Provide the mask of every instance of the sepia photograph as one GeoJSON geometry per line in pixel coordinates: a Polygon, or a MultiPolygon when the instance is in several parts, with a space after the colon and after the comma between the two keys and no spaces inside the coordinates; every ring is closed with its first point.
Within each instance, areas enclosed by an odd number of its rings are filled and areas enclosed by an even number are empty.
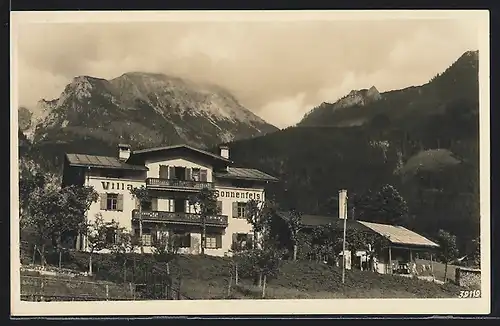
{"type": "Polygon", "coordinates": [[[20,316],[65,315],[305,314],[467,314],[490,313],[489,11],[373,11],[183,12],[11,12],[11,163],[11,314],[20,316]]]}

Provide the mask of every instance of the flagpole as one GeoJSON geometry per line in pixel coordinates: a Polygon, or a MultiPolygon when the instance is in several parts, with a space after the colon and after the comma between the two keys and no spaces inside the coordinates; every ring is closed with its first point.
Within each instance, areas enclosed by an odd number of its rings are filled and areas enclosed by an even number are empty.
{"type": "MultiPolygon", "coordinates": [[[[342,212],[342,216],[340,216],[344,219],[343,230],[343,248],[342,257],[343,261],[342,268],[342,282],[344,285],[345,281],[345,277],[346,261],[346,257],[345,253],[346,249],[346,224],[347,218],[346,214],[347,204],[347,195],[345,195],[345,199],[344,196],[340,197],[344,199],[344,203],[343,202],[344,208],[342,212]]],[[[340,192],[345,193],[345,189],[340,192]]]]}

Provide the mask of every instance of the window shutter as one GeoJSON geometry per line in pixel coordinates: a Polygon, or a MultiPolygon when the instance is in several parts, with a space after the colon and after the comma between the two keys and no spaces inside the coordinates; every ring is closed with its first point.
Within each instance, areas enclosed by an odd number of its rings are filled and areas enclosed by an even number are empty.
{"type": "Polygon", "coordinates": [[[135,198],[135,208],[138,209],[139,209],[140,205],[140,202],[138,198],[135,198]]]}
{"type": "Polygon", "coordinates": [[[233,202],[232,205],[232,214],[233,218],[237,218],[238,216],[238,202],[233,202]]]}
{"type": "Polygon", "coordinates": [[[222,248],[222,235],[218,234],[215,236],[216,240],[216,249],[218,249],[222,248]]]}
{"type": "Polygon", "coordinates": [[[117,197],[117,210],[119,211],[123,211],[123,194],[118,194],[117,197]]]}
{"type": "Polygon", "coordinates": [[[237,235],[238,235],[237,233],[233,233],[232,236],[232,242],[231,249],[235,249],[237,245],[237,235]]]}
{"type": "Polygon", "coordinates": [[[191,248],[191,246],[194,241],[192,241],[192,237],[190,233],[188,233],[185,236],[187,239],[188,244],[187,242],[186,246],[187,247],[191,248]]]}
{"type": "Polygon", "coordinates": [[[222,214],[222,201],[217,201],[217,214],[222,214]]]}
{"type": "Polygon", "coordinates": [[[168,166],[166,165],[160,165],[159,168],[159,177],[163,179],[168,179],[168,166]]]}
{"type": "Polygon", "coordinates": [[[151,201],[151,206],[152,204],[151,210],[153,211],[157,211],[158,209],[158,199],[156,198],[152,198],[151,201]]]}
{"type": "Polygon", "coordinates": [[[205,182],[207,181],[207,170],[205,169],[200,169],[200,181],[205,182]]]}
{"type": "Polygon", "coordinates": [[[107,195],[108,194],[104,193],[102,195],[101,193],[100,200],[100,209],[102,210],[106,210],[107,208],[107,195]]]}
{"type": "Polygon", "coordinates": [[[168,169],[169,173],[168,171],[168,179],[175,179],[175,167],[171,166],[169,166],[168,169]]]}
{"type": "Polygon", "coordinates": [[[191,177],[192,173],[190,172],[192,172],[191,168],[186,168],[185,171],[185,179],[190,181],[191,179],[192,181],[192,175],[191,177]]]}

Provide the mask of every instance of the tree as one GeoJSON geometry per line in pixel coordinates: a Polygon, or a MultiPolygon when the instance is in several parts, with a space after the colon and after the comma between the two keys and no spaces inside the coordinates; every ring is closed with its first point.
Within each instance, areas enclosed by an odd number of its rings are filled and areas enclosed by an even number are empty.
{"type": "Polygon", "coordinates": [[[447,273],[448,263],[453,260],[457,258],[458,252],[456,241],[456,236],[451,234],[448,232],[441,229],[438,232],[437,241],[440,247],[440,258],[445,264],[445,268],[444,283],[447,279],[447,273]]]}
{"type": "Polygon", "coordinates": [[[292,210],[287,213],[288,216],[287,221],[290,236],[290,240],[292,244],[293,248],[293,258],[294,262],[297,258],[297,255],[298,235],[300,231],[302,228],[301,218],[301,213],[295,210],[292,210]]]}
{"type": "Polygon", "coordinates": [[[141,242],[141,240],[137,234],[133,234],[128,232],[123,234],[122,235],[124,245],[125,257],[125,261],[124,263],[126,267],[127,258],[128,257],[126,256],[131,254],[133,262],[133,270],[132,281],[135,282],[136,262],[136,258],[135,254],[137,248],[140,248],[141,242]]]}
{"type": "Polygon", "coordinates": [[[358,198],[355,203],[355,208],[357,219],[362,220],[395,225],[405,225],[407,221],[409,209],[405,200],[393,186],[386,184],[377,192],[368,191],[365,195],[358,198]]]}
{"type": "Polygon", "coordinates": [[[245,212],[245,217],[248,223],[252,225],[253,237],[253,247],[255,250],[259,246],[264,239],[259,239],[259,235],[265,236],[264,233],[268,233],[269,229],[270,221],[275,210],[275,205],[270,201],[265,201],[265,202],[252,199],[247,202],[245,212]]]}
{"type": "Polygon", "coordinates": [[[130,193],[138,200],[139,204],[139,242],[141,253],[142,255],[144,252],[144,248],[142,238],[142,225],[143,227],[142,220],[142,205],[146,202],[151,198],[149,191],[145,186],[140,186],[142,187],[131,188],[130,193]]]}
{"type": "Polygon", "coordinates": [[[262,289],[262,297],[264,297],[266,288],[267,280],[271,277],[275,277],[279,272],[280,266],[280,262],[283,256],[283,251],[274,246],[268,242],[264,247],[257,249],[253,249],[239,253],[238,258],[241,269],[243,274],[252,278],[257,281],[257,286],[262,289]]]}
{"type": "Polygon", "coordinates": [[[63,188],[59,188],[52,185],[31,193],[29,202],[27,205],[28,218],[26,222],[34,231],[37,243],[41,245],[42,250],[39,252],[42,257],[42,265],[45,261],[45,255],[44,251],[48,240],[52,241],[60,255],[61,249],[62,237],[70,232],[75,232],[79,234],[85,231],[86,225],[86,213],[92,203],[97,201],[98,195],[93,187],[71,186],[63,188]]]}
{"type": "Polygon", "coordinates": [[[478,237],[473,240],[472,239],[473,246],[473,250],[471,254],[472,261],[475,267],[480,267],[481,260],[480,247],[480,237],[478,237]]]}
{"type": "Polygon", "coordinates": [[[200,215],[201,219],[201,253],[204,254],[206,245],[206,219],[210,216],[220,214],[219,208],[217,204],[217,198],[216,191],[212,189],[206,188],[202,188],[199,192],[192,196],[188,199],[189,204],[194,206],[196,213],[200,215]]]}
{"type": "Polygon", "coordinates": [[[97,213],[93,221],[88,223],[86,232],[88,249],[89,255],[89,275],[92,275],[93,272],[92,267],[92,257],[94,253],[103,249],[107,248],[111,249],[114,243],[110,244],[108,241],[108,236],[111,232],[116,235],[116,232],[119,228],[118,223],[113,220],[110,222],[105,222],[101,214],[97,213]]]}
{"type": "Polygon", "coordinates": [[[46,184],[46,179],[43,173],[38,171],[34,171],[29,167],[25,165],[29,164],[27,163],[20,162],[19,177],[19,198],[21,214],[25,214],[28,213],[29,206],[31,195],[36,191],[38,191],[44,188],[46,184]]]}
{"type": "MultiPolygon", "coordinates": [[[[114,244],[111,245],[111,250],[115,257],[122,261],[123,267],[123,281],[126,282],[127,276],[127,270],[128,254],[134,253],[139,244],[138,237],[128,232],[122,227],[118,227],[116,231],[117,235],[114,244]]],[[[134,259],[134,268],[135,266],[135,257],[134,259]]]]}
{"type": "Polygon", "coordinates": [[[321,225],[314,228],[312,232],[311,243],[313,250],[315,256],[317,261],[332,261],[336,262],[337,258],[337,253],[342,251],[342,238],[339,238],[338,231],[331,223],[327,225],[321,225]]]}
{"type": "Polygon", "coordinates": [[[279,248],[278,242],[271,233],[270,223],[273,216],[276,212],[276,208],[273,202],[269,201],[262,202],[254,200],[249,200],[247,204],[245,212],[247,220],[252,226],[254,234],[254,244],[251,250],[242,251],[237,253],[238,263],[241,267],[243,274],[254,278],[260,288],[262,288],[262,297],[265,297],[265,289],[268,278],[276,275],[279,271],[279,262],[283,256],[283,249],[279,248]]]}

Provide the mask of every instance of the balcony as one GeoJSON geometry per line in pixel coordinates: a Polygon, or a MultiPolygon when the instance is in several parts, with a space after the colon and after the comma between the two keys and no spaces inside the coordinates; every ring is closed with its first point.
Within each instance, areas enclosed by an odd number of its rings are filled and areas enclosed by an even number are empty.
{"type": "Polygon", "coordinates": [[[214,184],[211,182],[202,181],[186,180],[171,179],[155,178],[146,178],[146,185],[148,188],[163,189],[167,189],[189,191],[198,191],[204,188],[214,189],[214,184]]]}
{"type": "MultiPolygon", "coordinates": [[[[135,209],[132,212],[132,219],[138,220],[142,214],[142,221],[160,222],[164,222],[170,224],[198,225],[201,225],[202,221],[201,219],[201,215],[197,214],[189,213],[183,213],[159,211],[144,211],[140,212],[135,209]]],[[[227,227],[228,223],[228,217],[224,215],[217,215],[213,216],[208,216],[206,219],[206,226],[227,227]]]]}

